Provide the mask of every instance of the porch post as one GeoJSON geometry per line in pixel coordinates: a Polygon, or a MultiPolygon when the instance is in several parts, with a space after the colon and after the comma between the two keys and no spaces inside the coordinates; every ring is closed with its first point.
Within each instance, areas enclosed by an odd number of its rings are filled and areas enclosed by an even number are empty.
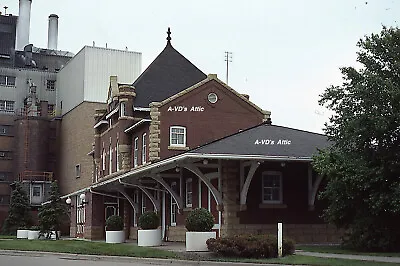
{"type": "Polygon", "coordinates": [[[234,234],[236,229],[236,225],[239,225],[240,221],[237,215],[240,210],[240,206],[237,203],[239,199],[239,194],[238,187],[240,179],[240,166],[239,162],[230,160],[221,160],[221,178],[222,184],[221,188],[224,196],[223,199],[224,209],[222,213],[223,224],[221,226],[221,237],[228,236],[234,234]]]}
{"type": "Polygon", "coordinates": [[[86,192],[86,200],[88,203],[84,205],[85,211],[84,237],[85,238],[93,240],[97,240],[104,239],[105,235],[105,221],[104,208],[104,204],[102,196],[88,192],[86,192]]]}

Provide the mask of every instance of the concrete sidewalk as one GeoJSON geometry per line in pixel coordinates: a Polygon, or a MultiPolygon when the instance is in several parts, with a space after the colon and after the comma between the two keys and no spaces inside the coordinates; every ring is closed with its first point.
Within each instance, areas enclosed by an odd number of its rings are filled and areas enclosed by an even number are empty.
{"type": "Polygon", "coordinates": [[[375,256],[363,255],[359,255],[339,254],[323,253],[313,252],[309,252],[298,250],[296,250],[295,254],[300,255],[311,256],[325,258],[333,258],[344,259],[355,260],[368,261],[383,262],[396,263],[400,264],[400,257],[375,256]]]}
{"type": "MultiPolygon", "coordinates": [[[[311,256],[315,257],[328,258],[347,259],[352,260],[371,261],[382,262],[395,263],[400,264],[400,257],[377,256],[361,255],[336,254],[328,253],[308,252],[300,250],[296,250],[295,254],[300,255],[311,256]]],[[[185,246],[185,242],[163,242],[162,246],[156,247],[152,247],[154,248],[171,251],[182,254],[184,254],[190,259],[200,260],[209,258],[213,257],[212,252],[186,252],[185,246]]],[[[135,244],[133,241],[131,244],[135,244]]]]}

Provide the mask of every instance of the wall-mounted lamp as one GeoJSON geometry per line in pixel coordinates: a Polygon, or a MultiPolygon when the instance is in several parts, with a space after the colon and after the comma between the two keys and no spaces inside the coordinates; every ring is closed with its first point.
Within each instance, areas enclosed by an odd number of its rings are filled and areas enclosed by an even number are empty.
{"type": "Polygon", "coordinates": [[[74,206],[70,203],[72,203],[72,201],[70,197],[69,197],[65,200],[67,201],[65,201],[69,208],[72,208],[74,206]]]}
{"type": "Polygon", "coordinates": [[[79,197],[81,201],[81,204],[84,205],[89,203],[90,202],[86,201],[86,197],[85,193],[82,193],[79,197]]]}
{"type": "Polygon", "coordinates": [[[175,170],[178,174],[180,172],[180,168],[178,167],[176,167],[175,170]]]}
{"type": "Polygon", "coordinates": [[[285,162],[281,162],[281,165],[280,163],[281,167],[285,167],[286,165],[286,163],[285,162]]]}
{"type": "Polygon", "coordinates": [[[203,162],[204,165],[207,165],[208,164],[208,160],[206,159],[204,159],[203,162]]]}

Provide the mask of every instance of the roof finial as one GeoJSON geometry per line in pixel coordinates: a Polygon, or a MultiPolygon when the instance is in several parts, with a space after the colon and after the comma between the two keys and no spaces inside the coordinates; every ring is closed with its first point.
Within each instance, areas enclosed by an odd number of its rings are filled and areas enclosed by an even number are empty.
{"type": "Polygon", "coordinates": [[[167,36],[166,40],[167,38],[167,43],[170,44],[171,40],[171,34],[170,27],[168,27],[167,36]]]}

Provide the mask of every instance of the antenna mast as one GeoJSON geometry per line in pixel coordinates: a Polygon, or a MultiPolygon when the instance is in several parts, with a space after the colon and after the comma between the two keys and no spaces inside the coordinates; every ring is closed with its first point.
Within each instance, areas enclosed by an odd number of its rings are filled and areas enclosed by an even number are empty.
{"type": "Polygon", "coordinates": [[[225,54],[226,70],[226,84],[228,85],[229,69],[229,63],[232,62],[232,52],[226,51],[225,50],[225,54]]]}

